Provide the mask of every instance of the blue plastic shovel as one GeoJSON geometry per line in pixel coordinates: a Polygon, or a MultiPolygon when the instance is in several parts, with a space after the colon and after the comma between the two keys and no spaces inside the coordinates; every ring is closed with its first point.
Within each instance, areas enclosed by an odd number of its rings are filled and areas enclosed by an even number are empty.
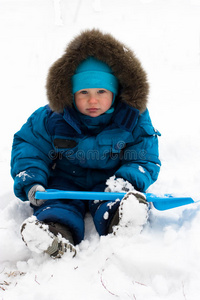
{"type": "MultiPolygon", "coordinates": [[[[35,194],[36,199],[50,200],[57,199],[68,199],[91,200],[113,200],[120,199],[120,200],[124,197],[126,193],[119,193],[109,192],[111,193],[103,192],[80,191],[65,191],[53,189],[48,189],[44,192],[36,192],[36,196],[35,194]]],[[[150,193],[145,194],[147,202],[151,202],[156,209],[161,211],[185,205],[195,203],[200,201],[195,201],[190,197],[174,197],[170,195],[166,195],[162,197],[160,197],[150,193]]]]}

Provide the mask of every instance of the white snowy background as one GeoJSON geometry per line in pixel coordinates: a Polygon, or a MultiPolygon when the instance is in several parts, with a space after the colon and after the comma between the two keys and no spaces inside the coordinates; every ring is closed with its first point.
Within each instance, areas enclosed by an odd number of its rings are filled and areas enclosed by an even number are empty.
{"type": "Polygon", "coordinates": [[[19,231],[20,225],[31,213],[27,203],[23,203],[15,197],[12,190],[13,182],[10,176],[10,155],[13,135],[22,125],[34,110],[47,103],[45,85],[48,69],[53,62],[61,56],[68,42],[82,30],[95,27],[112,34],[133,49],[147,72],[151,88],[149,98],[149,109],[154,126],[163,134],[160,140],[160,155],[162,167],[159,179],[148,191],[156,194],[169,193],[192,196],[196,200],[200,199],[200,76],[200,0],[50,0],[0,0],[0,92],[1,98],[0,121],[0,137],[1,141],[0,154],[0,299],[7,300],[63,299],[102,300],[118,299],[149,300],[195,300],[199,298],[200,288],[200,203],[189,205],[162,212],[152,209],[148,223],[141,234],[136,235],[125,232],[117,237],[110,236],[99,238],[94,228],[91,218],[87,214],[85,240],[80,244],[78,254],[73,260],[65,256],[60,260],[53,260],[48,257],[31,253],[22,242],[19,231]]]}

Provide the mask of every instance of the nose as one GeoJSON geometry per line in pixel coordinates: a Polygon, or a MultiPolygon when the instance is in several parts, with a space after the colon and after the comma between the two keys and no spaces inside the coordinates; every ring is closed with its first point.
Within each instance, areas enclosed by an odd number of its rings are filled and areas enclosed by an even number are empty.
{"type": "Polygon", "coordinates": [[[98,101],[98,100],[96,96],[94,95],[90,95],[88,102],[91,104],[99,102],[98,101]]]}

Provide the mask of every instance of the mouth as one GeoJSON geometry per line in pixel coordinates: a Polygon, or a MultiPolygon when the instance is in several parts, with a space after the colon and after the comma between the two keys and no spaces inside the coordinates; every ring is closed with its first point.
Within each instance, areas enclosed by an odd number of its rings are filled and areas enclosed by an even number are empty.
{"type": "Polygon", "coordinates": [[[100,109],[96,108],[90,108],[86,110],[89,111],[87,112],[93,113],[98,111],[100,109]]]}

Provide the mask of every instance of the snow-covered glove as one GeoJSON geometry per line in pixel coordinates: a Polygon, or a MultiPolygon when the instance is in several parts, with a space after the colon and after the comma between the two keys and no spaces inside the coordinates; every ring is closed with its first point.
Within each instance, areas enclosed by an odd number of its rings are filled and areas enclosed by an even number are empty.
{"type": "Polygon", "coordinates": [[[45,192],[45,188],[42,186],[37,184],[35,185],[29,190],[28,195],[28,199],[32,205],[33,204],[35,206],[41,206],[46,200],[37,199],[36,200],[35,195],[37,191],[41,192],[45,192]]]}
{"type": "Polygon", "coordinates": [[[126,192],[126,193],[130,191],[134,191],[135,190],[131,183],[127,181],[122,178],[116,178],[116,176],[111,176],[106,182],[107,187],[105,188],[105,192],[126,192]]]}

